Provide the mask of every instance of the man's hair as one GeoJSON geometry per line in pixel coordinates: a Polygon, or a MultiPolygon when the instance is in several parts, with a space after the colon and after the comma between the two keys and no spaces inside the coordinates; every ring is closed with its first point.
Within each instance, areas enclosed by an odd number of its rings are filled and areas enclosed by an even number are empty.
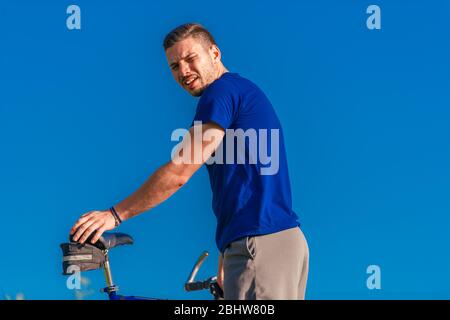
{"type": "Polygon", "coordinates": [[[164,40],[163,45],[165,50],[171,47],[176,43],[185,39],[189,37],[199,38],[209,45],[216,45],[216,43],[209,31],[200,24],[196,23],[187,23],[177,27],[167,34],[164,40]]]}

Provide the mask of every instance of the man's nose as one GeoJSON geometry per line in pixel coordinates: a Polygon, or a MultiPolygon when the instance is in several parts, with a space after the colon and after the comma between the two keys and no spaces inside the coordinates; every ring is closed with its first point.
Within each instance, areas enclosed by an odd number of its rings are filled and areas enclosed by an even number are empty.
{"type": "Polygon", "coordinates": [[[179,70],[181,78],[185,78],[190,72],[190,69],[188,64],[184,63],[180,63],[179,66],[179,70]]]}

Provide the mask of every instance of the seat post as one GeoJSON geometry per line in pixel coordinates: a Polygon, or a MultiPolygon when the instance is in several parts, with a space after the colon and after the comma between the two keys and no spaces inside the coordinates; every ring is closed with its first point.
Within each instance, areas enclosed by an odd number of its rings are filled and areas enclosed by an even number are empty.
{"type": "Polygon", "coordinates": [[[112,277],[110,265],[109,261],[108,250],[104,250],[105,257],[104,270],[105,279],[107,284],[107,288],[104,289],[109,293],[113,292],[118,290],[118,288],[114,285],[112,277]]]}

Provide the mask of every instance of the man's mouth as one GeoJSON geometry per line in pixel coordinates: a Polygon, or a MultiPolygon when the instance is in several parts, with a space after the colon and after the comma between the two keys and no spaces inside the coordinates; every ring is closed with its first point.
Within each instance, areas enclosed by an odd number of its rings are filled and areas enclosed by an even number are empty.
{"type": "Polygon", "coordinates": [[[198,76],[192,76],[188,77],[188,78],[184,80],[183,84],[189,88],[190,89],[191,89],[195,86],[196,82],[196,81],[198,78],[198,76]]]}

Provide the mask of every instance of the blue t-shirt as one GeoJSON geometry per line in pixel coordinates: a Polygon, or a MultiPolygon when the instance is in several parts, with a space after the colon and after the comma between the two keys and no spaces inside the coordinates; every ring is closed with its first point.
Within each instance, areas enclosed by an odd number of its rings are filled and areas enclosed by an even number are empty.
{"type": "Polygon", "coordinates": [[[213,195],[212,206],[217,219],[216,240],[218,249],[223,253],[228,244],[242,237],[273,233],[299,225],[297,216],[292,209],[291,191],[282,130],[280,123],[270,102],[263,92],[255,84],[236,73],[227,72],[208,86],[199,100],[194,120],[204,123],[215,122],[227,131],[221,145],[213,155],[215,163],[206,164],[208,171],[213,195]]]}

